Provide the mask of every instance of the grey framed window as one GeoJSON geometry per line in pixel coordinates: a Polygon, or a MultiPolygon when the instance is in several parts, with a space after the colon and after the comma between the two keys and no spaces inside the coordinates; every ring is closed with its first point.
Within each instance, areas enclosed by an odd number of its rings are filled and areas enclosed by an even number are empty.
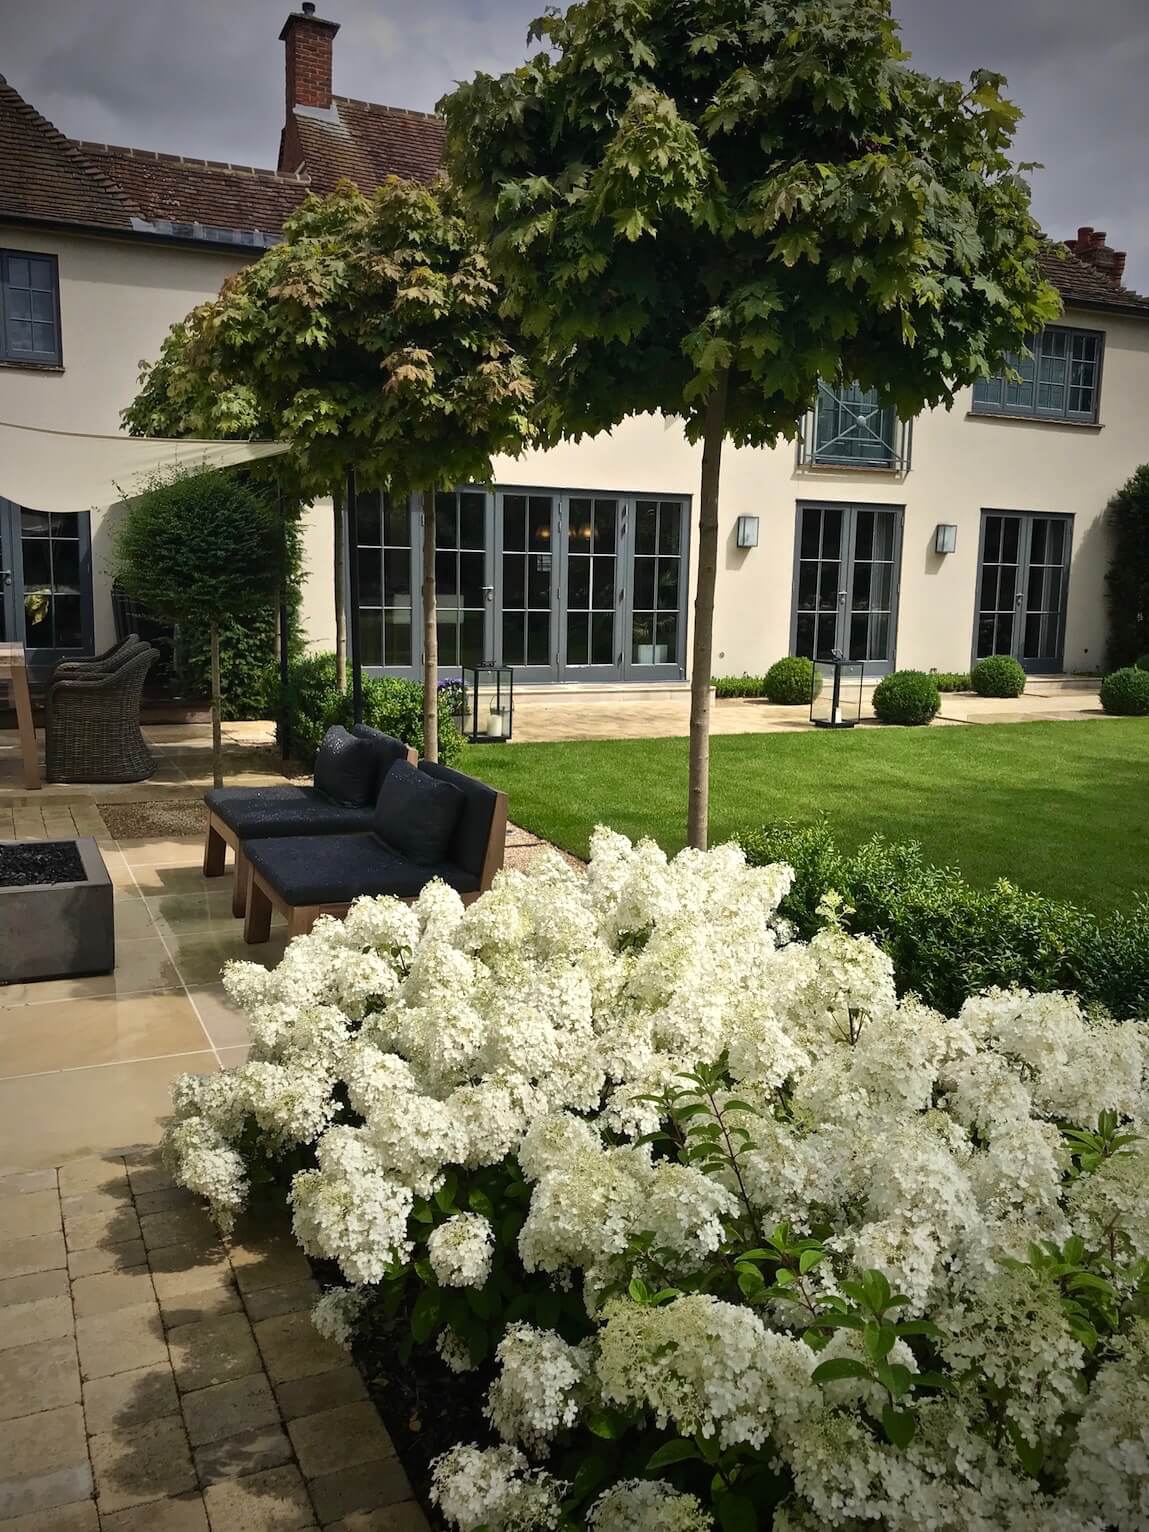
{"type": "Polygon", "coordinates": [[[635,516],[631,632],[631,663],[641,666],[673,664],[677,660],[682,609],[684,516],[682,500],[637,499],[635,503],[635,516]]]}
{"type": "Polygon", "coordinates": [[[1012,654],[1027,672],[1048,673],[1060,671],[1063,663],[1067,595],[1074,520],[1070,515],[995,511],[985,510],[982,515],[973,657],[974,661],[992,654],[1012,654]]]}
{"type": "Polygon", "coordinates": [[[62,362],[59,304],[58,266],[55,256],[0,249],[0,362],[59,366],[62,362]]]}
{"type": "Polygon", "coordinates": [[[830,385],[820,381],[813,409],[805,416],[798,446],[799,467],[828,467],[886,470],[903,473],[909,470],[913,423],[900,420],[894,408],[882,405],[878,389],[864,389],[857,383],[830,385]]]}
{"type": "Polygon", "coordinates": [[[0,499],[0,637],[25,644],[32,672],[38,680],[61,659],[91,652],[93,641],[93,616],[90,518],[88,513],[64,514],[38,512],[0,499]]]}
{"type": "Polygon", "coordinates": [[[501,502],[501,664],[544,671],[550,667],[553,648],[552,610],[554,605],[555,503],[554,495],[503,492],[501,502]]]}
{"type": "Polygon", "coordinates": [[[481,490],[439,492],[435,496],[435,574],[439,663],[444,667],[477,666],[490,658],[489,614],[493,584],[489,576],[487,494],[481,490]]]}
{"type": "Polygon", "coordinates": [[[568,531],[566,551],[565,616],[565,663],[568,670],[615,666],[616,626],[618,603],[616,573],[618,560],[621,504],[616,497],[571,496],[568,503],[568,531]]]}
{"type": "Polygon", "coordinates": [[[360,608],[360,638],[364,665],[405,669],[414,663],[413,614],[413,579],[411,537],[412,519],[409,497],[375,492],[360,493],[357,500],[359,543],[357,552],[360,608]]]}
{"type": "Polygon", "coordinates": [[[1007,355],[1007,365],[1019,375],[1016,380],[1007,377],[1005,372],[993,378],[979,380],[973,385],[973,413],[1027,416],[1035,418],[1094,424],[1098,420],[1104,332],[1051,325],[1031,339],[1028,356],[1007,355]]]}
{"type": "Polygon", "coordinates": [[[867,673],[874,677],[892,668],[895,654],[901,555],[902,509],[898,507],[804,502],[798,509],[791,644],[791,653],[817,659],[831,659],[836,649],[848,660],[867,662],[867,673]]]}

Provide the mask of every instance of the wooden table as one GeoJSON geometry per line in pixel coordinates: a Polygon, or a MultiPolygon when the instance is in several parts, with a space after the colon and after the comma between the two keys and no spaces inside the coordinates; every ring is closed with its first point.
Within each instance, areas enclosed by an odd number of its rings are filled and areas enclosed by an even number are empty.
{"type": "Polygon", "coordinates": [[[0,641],[0,679],[7,678],[14,700],[21,746],[25,787],[31,790],[40,790],[41,785],[36,737],[27,674],[25,651],[21,644],[0,641]]]}

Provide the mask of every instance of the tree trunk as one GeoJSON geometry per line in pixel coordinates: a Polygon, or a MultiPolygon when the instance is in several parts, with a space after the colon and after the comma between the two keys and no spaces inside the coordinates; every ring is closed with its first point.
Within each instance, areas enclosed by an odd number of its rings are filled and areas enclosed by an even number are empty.
{"type": "Polygon", "coordinates": [[[341,488],[337,488],[333,493],[334,545],[334,602],[336,677],[337,686],[340,696],[345,693],[347,685],[346,609],[345,604],[346,574],[346,546],[345,497],[341,488]]]}
{"type": "Polygon", "coordinates": [[[218,623],[212,622],[210,626],[212,747],[213,785],[218,788],[223,786],[221,708],[221,692],[220,643],[218,623]]]}
{"type": "Polygon", "coordinates": [[[423,664],[423,759],[433,762],[438,761],[438,666],[437,615],[435,581],[435,515],[434,494],[432,490],[424,490],[420,496],[423,522],[423,577],[422,586],[424,659],[423,664]]]}
{"type": "Polygon", "coordinates": [[[720,370],[707,403],[704,426],[700,495],[698,560],[692,652],[687,844],[698,849],[706,849],[708,842],[710,707],[716,574],[719,543],[719,493],[721,454],[724,441],[729,380],[728,369],[720,370]]]}

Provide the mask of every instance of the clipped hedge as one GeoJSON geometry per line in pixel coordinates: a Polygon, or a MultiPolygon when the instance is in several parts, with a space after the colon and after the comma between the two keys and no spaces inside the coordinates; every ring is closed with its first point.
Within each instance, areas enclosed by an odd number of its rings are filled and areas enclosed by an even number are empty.
{"type": "MultiPolygon", "coordinates": [[[[292,753],[305,764],[310,764],[327,729],[334,724],[352,725],[353,709],[350,683],[342,696],[337,688],[335,654],[321,653],[305,657],[291,665],[285,701],[290,714],[292,753]]],[[[405,741],[423,754],[423,687],[414,681],[395,677],[363,679],[363,722],[405,741]]],[[[455,721],[458,689],[445,684],[439,688],[439,761],[444,764],[455,764],[463,751],[463,740],[455,721]]]]}
{"type": "Polygon", "coordinates": [[[760,698],[765,695],[765,682],[763,677],[745,674],[738,676],[728,676],[711,678],[717,699],[760,698]]]}
{"type": "Polygon", "coordinates": [[[794,867],[795,881],[780,910],[808,938],[824,923],[817,908],[828,889],[840,893],[847,907],[844,923],[850,932],[871,936],[892,958],[900,992],[915,991],[927,1002],[951,1013],[969,996],[991,986],[1075,991],[1085,1003],[1101,1004],[1115,1015],[1149,1017],[1149,900],[1139,896],[1129,911],[1100,916],[1069,902],[1025,890],[1003,879],[986,888],[970,885],[957,870],[928,863],[919,844],[875,837],[850,854],[842,850],[825,824],[801,825],[780,821],[739,837],[749,859],[758,866],[783,861],[794,867]]]}
{"type": "Polygon", "coordinates": [[[1149,671],[1136,665],[1117,670],[1104,678],[1100,688],[1100,697],[1103,709],[1112,714],[1126,716],[1149,716],[1149,671]]]}
{"type": "Polygon", "coordinates": [[[928,724],[936,715],[940,707],[939,689],[933,676],[918,670],[894,671],[878,683],[873,695],[873,709],[879,720],[885,723],[912,726],[928,724]]]}
{"type": "Polygon", "coordinates": [[[949,693],[967,691],[972,689],[972,685],[970,673],[951,673],[931,671],[930,673],[940,693],[949,693]]]}
{"type": "Polygon", "coordinates": [[[1011,655],[993,655],[980,660],[973,668],[970,678],[973,688],[980,696],[995,698],[1013,698],[1022,694],[1026,684],[1026,675],[1020,663],[1011,655]]]}
{"type": "Polygon", "coordinates": [[[764,681],[765,695],[771,703],[779,705],[797,705],[808,704],[821,688],[821,675],[816,675],[813,661],[803,656],[789,656],[776,661],[767,671],[764,681]]]}

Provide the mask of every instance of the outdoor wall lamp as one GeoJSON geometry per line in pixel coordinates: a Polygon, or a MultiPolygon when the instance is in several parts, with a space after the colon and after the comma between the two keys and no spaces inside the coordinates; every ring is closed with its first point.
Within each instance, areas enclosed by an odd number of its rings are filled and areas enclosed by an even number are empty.
{"type": "Polygon", "coordinates": [[[956,549],[957,526],[953,524],[938,524],[936,527],[934,548],[936,553],[941,554],[953,553],[956,549]]]}
{"type": "Polygon", "coordinates": [[[736,529],[736,545],[740,550],[758,547],[759,521],[759,516],[741,515],[737,518],[736,529]]]}

